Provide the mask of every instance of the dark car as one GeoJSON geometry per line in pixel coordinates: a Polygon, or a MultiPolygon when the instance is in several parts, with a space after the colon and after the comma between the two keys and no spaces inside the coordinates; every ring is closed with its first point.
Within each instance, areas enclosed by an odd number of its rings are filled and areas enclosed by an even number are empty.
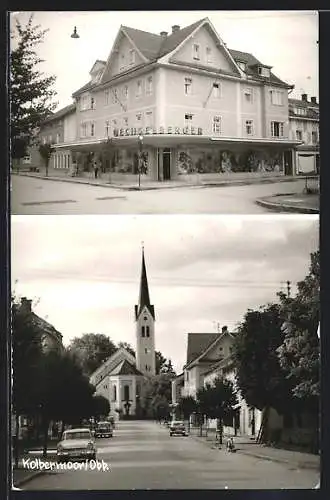
{"type": "Polygon", "coordinates": [[[170,436],[177,435],[187,436],[187,434],[184,423],[183,421],[175,421],[171,422],[169,430],[170,432],[170,436]]]}
{"type": "Polygon", "coordinates": [[[95,438],[109,437],[113,437],[113,428],[111,423],[106,421],[102,422],[99,422],[96,427],[95,432],[95,438]]]}

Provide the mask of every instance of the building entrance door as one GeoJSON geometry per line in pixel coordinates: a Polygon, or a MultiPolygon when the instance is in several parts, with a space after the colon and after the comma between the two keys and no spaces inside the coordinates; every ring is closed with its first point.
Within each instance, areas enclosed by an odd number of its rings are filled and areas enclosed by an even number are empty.
{"type": "Polygon", "coordinates": [[[163,179],[164,181],[172,179],[171,178],[171,151],[169,148],[165,148],[163,151],[163,179]]]}
{"type": "Polygon", "coordinates": [[[284,154],[284,171],[285,175],[287,175],[292,176],[293,174],[292,153],[293,155],[292,151],[285,151],[284,154]]]}

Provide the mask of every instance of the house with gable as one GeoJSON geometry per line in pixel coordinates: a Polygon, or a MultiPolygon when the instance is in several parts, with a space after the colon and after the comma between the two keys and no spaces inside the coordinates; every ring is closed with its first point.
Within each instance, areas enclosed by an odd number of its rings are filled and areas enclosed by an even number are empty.
{"type": "Polygon", "coordinates": [[[135,180],[143,157],[148,179],[155,181],[167,181],[181,178],[187,180],[189,175],[196,172],[210,178],[227,172],[256,175],[291,175],[295,173],[295,148],[302,142],[289,137],[288,116],[288,94],[294,86],[283,81],[274,74],[270,65],[262,63],[251,54],[229,49],[207,17],[185,27],[173,25],[171,32],[151,33],[125,26],[120,27],[107,61],[97,60],[92,67],[89,81],[72,94],[76,108],[76,137],[56,144],[57,153],[70,150],[72,156],[80,151],[82,163],[92,154],[101,161],[103,170],[112,172],[112,180],[135,180]]]}
{"type": "Polygon", "coordinates": [[[108,399],[110,406],[110,414],[117,419],[120,414],[138,418],[143,416],[143,412],[146,383],[149,377],[156,374],[155,355],[155,308],[150,302],[149,289],[145,262],[144,249],[142,249],[142,258],[139,299],[138,304],[134,306],[136,329],[136,358],[122,346],[101,365],[90,377],[90,382],[96,387],[96,393],[108,399]]]}

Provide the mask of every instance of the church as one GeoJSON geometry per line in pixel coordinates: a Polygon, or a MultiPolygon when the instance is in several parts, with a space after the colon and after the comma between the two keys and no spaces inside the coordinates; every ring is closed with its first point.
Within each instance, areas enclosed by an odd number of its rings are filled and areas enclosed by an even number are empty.
{"type": "Polygon", "coordinates": [[[110,402],[110,415],[117,419],[121,416],[128,418],[138,418],[143,416],[144,402],[144,391],[145,383],[149,377],[156,374],[155,343],[155,312],[154,307],[150,302],[149,290],[144,253],[144,248],[142,248],[142,260],[139,297],[138,303],[135,307],[136,339],[136,358],[124,348],[120,348],[101,365],[90,377],[90,381],[96,388],[96,394],[104,396],[110,402]]]}

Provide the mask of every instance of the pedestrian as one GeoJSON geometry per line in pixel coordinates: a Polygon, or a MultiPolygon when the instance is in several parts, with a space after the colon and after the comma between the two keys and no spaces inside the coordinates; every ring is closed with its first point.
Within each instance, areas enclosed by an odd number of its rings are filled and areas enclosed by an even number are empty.
{"type": "Polygon", "coordinates": [[[94,160],[93,165],[95,177],[96,180],[98,178],[98,174],[99,168],[98,164],[96,160],[94,160]]]}

